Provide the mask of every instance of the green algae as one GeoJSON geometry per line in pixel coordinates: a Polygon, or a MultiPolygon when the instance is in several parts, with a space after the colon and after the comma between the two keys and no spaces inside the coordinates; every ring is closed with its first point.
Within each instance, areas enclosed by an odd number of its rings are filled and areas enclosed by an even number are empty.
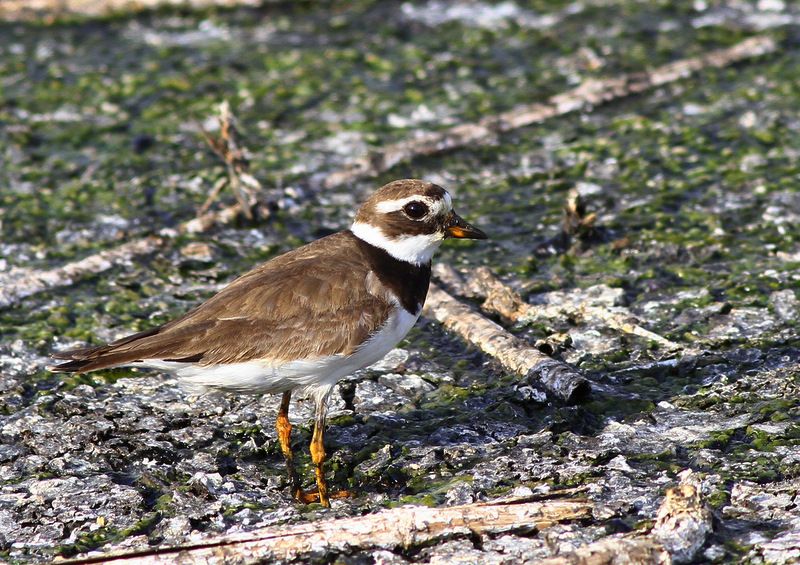
{"type": "Polygon", "coordinates": [[[147,534],[158,524],[162,517],[159,512],[154,512],[147,515],[128,528],[117,529],[110,525],[100,527],[96,530],[79,535],[73,543],[61,545],[55,549],[54,554],[64,557],[69,557],[95,550],[106,544],[119,542],[133,536],[147,534]]]}
{"type": "Polygon", "coordinates": [[[124,539],[120,534],[119,530],[108,527],[102,527],[92,532],[88,532],[81,535],[72,543],[60,546],[55,549],[55,554],[65,557],[70,557],[85,552],[94,550],[103,545],[115,539],[124,539]]]}
{"type": "Polygon", "coordinates": [[[437,496],[430,494],[423,494],[421,495],[405,495],[395,500],[387,502],[386,507],[389,508],[395,508],[409,505],[433,507],[439,506],[441,501],[437,496]]]}

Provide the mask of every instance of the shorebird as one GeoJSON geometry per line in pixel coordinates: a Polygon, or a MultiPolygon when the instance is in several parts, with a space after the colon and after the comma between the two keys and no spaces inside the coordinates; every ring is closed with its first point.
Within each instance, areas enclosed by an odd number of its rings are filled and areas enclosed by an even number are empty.
{"type": "Polygon", "coordinates": [[[215,389],[242,394],[283,394],[276,422],[277,435],[286,461],[293,497],[302,503],[317,502],[330,507],[330,498],[323,467],[326,457],[323,440],[328,398],[335,384],[344,377],[383,358],[406,335],[420,315],[429,287],[432,255],[446,238],[486,239],[486,235],[454,213],[450,194],[441,187],[423,180],[397,180],[380,188],[359,208],[351,227],[275,257],[236,279],[217,294],[183,316],[165,324],[104,345],[54,353],[53,358],[68,360],[51,368],[56,372],[84,372],[123,365],[155,368],[173,373],[181,380],[200,389],[215,389]],[[289,403],[294,390],[314,398],[315,418],[310,450],[316,476],[317,492],[305,492],[294,466],[290,440],[289,403]]]}

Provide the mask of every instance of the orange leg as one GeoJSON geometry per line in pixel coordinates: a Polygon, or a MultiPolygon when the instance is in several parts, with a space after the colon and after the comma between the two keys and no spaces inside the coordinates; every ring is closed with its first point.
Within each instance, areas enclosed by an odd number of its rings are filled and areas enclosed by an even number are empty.
{"type": "Polygon", "coordinates": [[[310,447],[310,452],[315,468],[316,481],[318,489],[319,500],[322,505],[326,507],[330,507],[330,502],[328,492],[327,483],[325,478],[323,466],[326,459],[326,454],[323,441],[324,429],[324,416],[321,422],[318,417],[315,423],[314,430],[310,447]]]}
{"type": "Polygon", "coordinates": [[[315,472],[319,501],[324,507],[330,507],[330,498],[342,498],[352,496],[349,491],[343,490],[333,493],[329,493],[327,483],[324,472],[324,464],[327,455],[324,446],[324,433],[327,410],[327,394],[317,399],[314,429],[310,446],[310,451],[313,462],[315,466],[315,472]]]}
{"type": "Polygon", "coordinates": [[[279,441],[286,463],[292,494],[296,500],[302,503],[307,503],[314,502],[319,498],[314,494],[307,494],[302,491],[299,478],[294,466],[293,453],[291,446],[291,434],[292,426],[288,417],[289,405],[291,397],[291,391],[283,392],[282,400],[276,422],[276,428],[279,441]]]}
{"type": "Polygon", "coordinates": [[[292,426],[288,418],[289,405],[291,397],[291,391],[286,391],[283,395],[276,422],[276,428],[279,441],[286,463],[293,497],[299,502],[304,504],[319,502],[326,507],[330,507],[330,498],[341,498],[351,496],[347,490],[329,494],[323,468],[326,457],[323,440],[327,407],[327,396],[317,399],[315,422],[310,449],[312,460],[315,466],[315,473],[318,492],[314,493],[307,493],[302,490],[300,480],[294,466],[293,452],[291,446],[291,434],[292,426]]]}

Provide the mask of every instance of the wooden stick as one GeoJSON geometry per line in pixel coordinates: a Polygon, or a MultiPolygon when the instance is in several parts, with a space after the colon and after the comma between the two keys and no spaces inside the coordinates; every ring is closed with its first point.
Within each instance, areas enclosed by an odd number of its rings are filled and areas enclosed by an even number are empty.
{"type": "MultiPolygon", "coordinates": [[[[527,105],[496,115],[488,116],[476,123],[458,125],[445,130],[393,144],[381,150],[356,159],[341,170],[322,175],[319,179],[309,179],[310,184],[329,189],[383,173],[399,162],[421,156],[445,152],[472,144],[485,143],[493,139],[497,133],[506,132],[582,109],[586,109],[678,80],[706,68],[718,68],[775,52],[778,47],[774,39],[768,36],[754,36],[728,48],[713,51],[701,56],[685,59],[664,65],[650,72],[622,76],[617,78],[588,80],[576,88],[551,98],[548,103],[527,105]]],[[[0,279],[0,308],[11,306],[22,298],[57,287],[70,285],[86,276],[100,272],[129,261],[135,257],[156,251],[145,244],[145,238],[124,245],[116,250],[105,251],[59,268],[44,271],[30,270],[30,284],[24,280],[5,284],[0,279]],[[105,268],[84,270],[82,266],[96,263],[107,264],[105,268]],[[105,261],[104,254],[114,257],[111,261],[105,261]]],[[[195,233],[204,232],[219,224],[223,225],[231,222],[242,212],[239,202],[217,212],[206,213],[181,225],[177,233],[195,233]]]]}
{"type": "Polygon", "coordinates": [[[442,508],[402,507],[354,518],[334,519],[302,524],[273,526],[245,533],[218,537],[173,548],[164,548],[62,561],[71,565],[100,563],[129,564],[218,563],[232,561],[243,563],[300,560],[313,554],[351,552],[355,550],[408,548],[435,543],[453,538],[518,531],[530,532],[542,529],[561,522],[585,519],[591,516],[592,505],[585,501],[575,500],[553,500],[533,502],[523,499],[489,502],[442,508]]]}
{"type": "Polygon", "coordinates": [[[706,68],[721,68],[741,61],[775,52],[778,46],[773,38],[763,35],[749,38],[731,47],[712,51],[702,55],[669,63],[648,72],[625,74],[618,77],[602,79],[589,79],[575,88],[552,97],[545,103],[535,103],[519,106],[509,111],[486,117],[475,123],[460,124],[441,131],[419,136],[390,145],[355,160],[347,167],[324,177],[320,184],[324,189],[351,183],[362,178],[380,175],[400,163],[417,157],[434,155],[470,145],[483,144],[495,139],[497,135],[580,110],[591,109],[603,104],[679,80],[706,68]]]}
{"type": "Polygon", "coordinates": [[[565,363],[553,359],[506,331],[503,327],[484,317],[456,299],[435,284],[431,284],[423,311],[424,315],[436,320],[449,330],[454,332],[489,355],[495,358],[507,369],[533,382],[539,384],[561,401],[573,403],[585,398],[590,392],[590,383],[574,369],[565,363]]]}
{"type": "Polygon", "coordinates": [[[629,312],[617,312],[606,308],[595,306],[583,306],[575,313],[584,317],[592,318],[596,318],[603,321],[611,328],[647,339],[656,343],[667,351],[675,351],[685,349],[682,345],[663,337],[643,327],[637,323],[639,321],[629,312]]]}
{"type": "Polygon", "coordinates": [[[679,485],[666,491],[664,500],[659,508],[650,536],[666,548],[675,563],[692,563],[713,530],[713,517],[702,496],[702,486],[700,480],[689,468],[679,474],[680,480],[679,485]]]}
{"type": "MultiPolygon", "coordinates": [[[[532,501],[531,497],[511,498],[445,508],[402,507],[354,518],[334,519],[302,524],[274,526],[238,534],[216,537],[180,546],[104,555],[60,561],[66,565],[86,565],[99,563],[138,564],[206,563],[307,560],[311,555],[347,553],[377,549],[415,548],[458,537],[493,535],[511,532],[531,533],[563,522],[592,518],[592,504],[584,500],[555,499],[532,501]]],[[[610,565],[621,563],[636,565],[661,565],[692,562],[713,528],[712,516],[701,497],[699,480],[688,470],[681,473],[679,487],[668,489],[660,507],[652,531],[612,535],[551,558],[540,560],[541,565],[610,565]]]]}
{"type": "Polygon", "coordinates": [[[567,303],[556,305],[533,305],[525,302],[519,294],[503,283],[486,267],[480,267],[472,273],[469,284],[464,283],[459,274],[448,265],[438,264],[435,271],[436,275],[445,278],[457,294],[473,297],[477,296],[484,299],[483,308],[490,312],[495,313],[514,323],[539,318],[551,319],[576,318],[594,318],[617,330],[642,337],[655,342],[667,350],[683,350],[683,346],[642,327],[631,313],[626,311],[617,311],[598,306],[584,305],[577,306],[567,303]]]}
{"type": "Polygon", "coordinates": [[[25,297],[56,287],[70,285],[90,275],[106,271],[114,266],[128,262],[134,257],[154,252],[164,244],[166,237],[162,236],[148,236],[90,256],[57,268],[42,271],[36,270],[29,270],[27,274],[15,281],[0,285],[0,308],[8,307],[25,297]]]}
{"type": "Polygon", "coordinates": [[[254,219],[253,210],[257,202],[257,196],[262,190],[261,184],[256,178],[249,174],[249,163],[244,149],[238,141],[239,134],[236,124],[236,120],[231,111],[229,102],[226,100],[219,104],[217,120],[219,125],[219,136],[215,137],[200,126],[201,131],[207,143],[212,150],[226,165],[227,178],[218,180],[205,202],[198,211],[197,216],[205,216],[226,183],[230,187],[242,212],[250,220],[254,219]]]}

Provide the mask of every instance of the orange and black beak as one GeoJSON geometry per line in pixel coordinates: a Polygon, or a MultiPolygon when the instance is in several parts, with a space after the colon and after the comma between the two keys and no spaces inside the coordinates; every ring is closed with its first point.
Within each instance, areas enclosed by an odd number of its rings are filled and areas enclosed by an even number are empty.
{"type": "Polygon", "coordinates": [[[445,238],[449,237],[463,239],[487,239],[488,237],[483,231],[473,226],[464,220],[454,212],[451,212],[445,221],[445,238]]]}

